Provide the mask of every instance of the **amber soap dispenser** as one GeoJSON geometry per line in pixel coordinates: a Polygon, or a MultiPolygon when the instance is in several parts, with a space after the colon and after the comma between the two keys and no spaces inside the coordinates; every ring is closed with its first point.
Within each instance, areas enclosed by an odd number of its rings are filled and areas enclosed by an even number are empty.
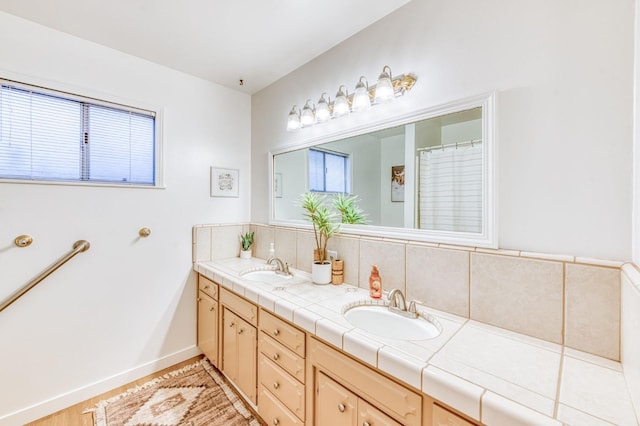
{"type": "Polygon", "coordinates": [[[378,270],[377,265],[373,264],[369,280],[370,297],[376,299],[380,299],[382,295],[382,281],[378,270]]]}

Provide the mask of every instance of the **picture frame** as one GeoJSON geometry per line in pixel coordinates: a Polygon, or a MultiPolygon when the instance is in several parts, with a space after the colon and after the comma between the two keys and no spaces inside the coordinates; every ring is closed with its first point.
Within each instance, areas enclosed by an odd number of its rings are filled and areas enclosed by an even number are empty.
{"type": "Polygon", "coordinates": [[[239,197],[239,169],[218,168],[212,166],[210,170],[210,197],[239,197]]]}
{"type": "Polygon", "coordinates": [[[277,198],[281,198],[283,197],[282,186],[282,173],[275,173],[274,178],[274,189],[275,197],[277,198]]]}
{"type": "Polygon", "coordinates": [[[404,192],[405,184],[404,179],[405,165],[401,165],[397,166],[391,166],[391,202],[404,202],[404,192]]]}

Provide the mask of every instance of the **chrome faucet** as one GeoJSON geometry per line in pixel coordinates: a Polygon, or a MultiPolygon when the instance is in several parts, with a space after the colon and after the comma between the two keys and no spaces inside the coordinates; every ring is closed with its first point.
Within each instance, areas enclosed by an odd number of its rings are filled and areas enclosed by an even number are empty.
{"type": "Polygon", "coordinates": [[[417,318],[418,316],[416,309],[415,301],[411,301],[408,308],[407,308],[405,296],[400,289],[395,288],[390,291],[388,295],[389,302],[389,310],[404,316],[412,318],[417,318]]]}
{"type": "Polygon", "coordinates": [[[280,258],[271,257],[267,259],[267,264],[276,264],[275,273],[280,275],[284,275],[288,276],[293,274],[289,271],[289,267],[288,263],[283,262],[280,258]]]}

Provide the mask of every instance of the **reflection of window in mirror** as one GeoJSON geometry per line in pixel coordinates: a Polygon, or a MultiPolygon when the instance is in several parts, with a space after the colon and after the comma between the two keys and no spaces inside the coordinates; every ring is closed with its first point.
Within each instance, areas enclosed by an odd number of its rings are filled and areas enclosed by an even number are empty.
{"type": "Polygon", "coordinates": [[[309,149],[308,160],[309,158],[309,190],[316,192],[349,193],[350,173],[350,161],[348,154],[315,149],[309,149]]]}

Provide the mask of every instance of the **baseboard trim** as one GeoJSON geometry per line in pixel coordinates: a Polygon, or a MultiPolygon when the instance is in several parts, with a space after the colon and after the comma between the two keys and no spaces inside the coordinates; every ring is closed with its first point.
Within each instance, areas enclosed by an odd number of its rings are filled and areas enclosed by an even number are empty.
{"type": "Polygon", "coordinates": [[[194,345],[184,349],[105,378],[38,403],[6,415],[0,418],[0,426],[8,426],[28,423],[49,415],[68,407],[74,405],[118,387],[176,364],[201,354],[200,349],[194,345]]]}

